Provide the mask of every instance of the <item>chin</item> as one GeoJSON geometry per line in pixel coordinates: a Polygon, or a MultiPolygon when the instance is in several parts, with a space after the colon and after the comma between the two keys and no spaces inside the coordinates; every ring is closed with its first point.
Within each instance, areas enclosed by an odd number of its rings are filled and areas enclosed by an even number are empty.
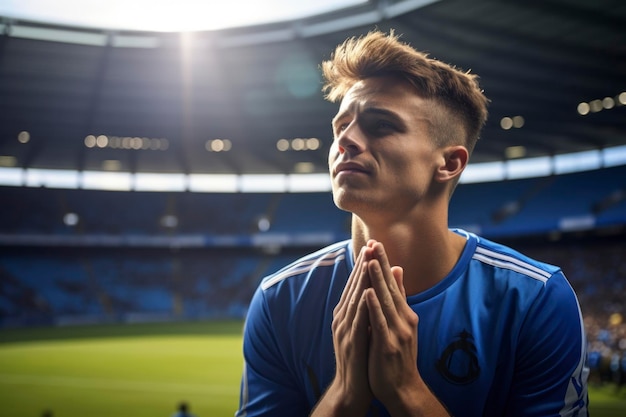
{"type": "Polygon", "coordinates": [[[359,208],[367,204],[367,202],[355,195],[350,193],[342,192],[333,193],[333,199],[336,206],[341,210],[353,213],[359,211],[359,208]]]}

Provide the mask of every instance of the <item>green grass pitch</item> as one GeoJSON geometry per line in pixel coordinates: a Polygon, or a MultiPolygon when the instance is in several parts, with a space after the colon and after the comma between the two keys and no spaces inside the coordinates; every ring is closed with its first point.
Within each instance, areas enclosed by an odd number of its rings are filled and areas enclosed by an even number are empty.
{"type": "Polygon", "coordinates": [[[0,335],[0,394],[1,414],[14,417],[41,416],[43,410],[51,409],[54,417],[146,417],[171,416],[180,400],[188,401],[192,412],[199,417],[233,416],[237,406],[242,365],[241,342],[242,322],[199,322],[194,323],[144,324],[116,326],[69,327],[46,329],[1,330],[0,335]]]}
{"type": "MultiPolygon", "coordinates": [[[[3,414],[15,417],[40,417],[44,410],[52,410],[54,417],[154,417],[171,415],[180,401],[188,401],[196,417],[212,417],[233,416],[237,406],[242,365],[241,344],[242,322],[238,321],[118,325],[4,330],[0,331],[0,402],[3,414]]],[[[590,389],[591,404],[590,410],[593,417],[626,417],[626,396],[613,393],[611,387],[590,389]]]]}

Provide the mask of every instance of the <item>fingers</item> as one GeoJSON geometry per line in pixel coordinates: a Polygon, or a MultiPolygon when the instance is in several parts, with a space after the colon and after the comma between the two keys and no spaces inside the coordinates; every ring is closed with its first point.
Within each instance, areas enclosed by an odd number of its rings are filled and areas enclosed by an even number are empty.
{"type": "Polygon", "coordinates": [[[359,308],[364,290],[371,285],[369,275],[367,264],[372,257],[372,249],[366,246],[360,251],[351,274],[347,282],[339,302],[334,310],[333,328],[335,332],[341,333],[359,331],[364,315],[360,315],[359,308]]]}
{"type": "Polygon", "coordinates": [[[352,322],[352,327],[353,333],[357,339],[357,343],[361,346],[368,346],[368,329],[370,325],[370,321],[367,302],[365,298],[367,290],[365,290],[360,298],[358,302],[356,311],[354,319],[352,322]]]}
{"type": "Polygon", "coordinates": [[[386,315],[393,314],[396,310],[396,308],[392,293],[388,287],[387,280],[385,277],[385,272],[381,267],[380,263],[377,259],[371,261],[368,265],[368,270],[371,277],[370,281],[371,285],[380,304],[386,315]]]}
{"type": "Polygon", "coordinates": [[[382,243],[370,239],[359,253],[340,299],[334,311],[335,316],[352,321],[357,314],[358,305],[366,288],[373,287],[384,314],[388,316],[396,314],[406,302],[406,294],[403,283],[403,269],[397,266],[391,267],[382,243]]]}
{"type": "Polygon", "coordinates": [[[392,269],[382,243],[377,242],[372,246],[374,258],[378,260],[383,274],[383,277],[391,293],[399,291],[398,284],[395,279],[392,273],[392,269]]]}
{"type": "Polygon", "coordinates": [[[352,295],[353,290],[356,283],[361,272],[362,261],[366,247],[362,247],[360,251],[355,262],[354,268],[347,281],[341,296],[340,300],[335,308],[335,314],[342,310],[352,295]]]}
{"type": "Polygon", "coordinates": [[[404,299],[405,297],[406,299],[406,292],[403,281],[403,268],[399,266],[395,266],[391,268],[392,274],[401,293],[404,299]]]}
{"type": "Polygon", "coordinates": [[[381,304],[373,288],[369,288],[364,292],[363,296],[366,301],[369,323],[372,329],[371,335],[373,344],[380,344],[379,338],[383,335],[387,334],[388,330],[389,330],[387,320],[381,306],[381,304]]]}
{"type": "Polygon", "coordinates": [[[369,317],[367,309],[367,304],[363,296],[364,288],[370,285],[366,259],[371,256],[366,254],[367,248],[363,248],[358,257],[335,310],[332,324],[333,344],[335,355],[335,376],[332,383],[333,389],[341,396],[343,405],[347,404],[351,415],[365,415],[366,410],[360,411],[363,406],[367,406],[371,400],[372,394],[369,386],[367,366],[369,349],[369,317]]]}
{"type": "Polygon", "coordinates": [[[358,274],[348,299],[347,303],[344,308],[345,310],[345,318],[348,323],[352,322],[357,314],[359,308],[363,303],[361,301],[363,293],[366,288],[370,286],[370,277],[367,262],[363,261],[359,268],[358,274]]]}
{"type": "Polygon", "coordinates": [[[372,247],[374,259],[368,263],[369,267],[370,282],[375,291],[380,301],[381,307],[390,313],[398,311],[406,302],[406,295],[403,284],[403,271],[401,267],[391,267],[382,243],[377,242],[372,247]]]}

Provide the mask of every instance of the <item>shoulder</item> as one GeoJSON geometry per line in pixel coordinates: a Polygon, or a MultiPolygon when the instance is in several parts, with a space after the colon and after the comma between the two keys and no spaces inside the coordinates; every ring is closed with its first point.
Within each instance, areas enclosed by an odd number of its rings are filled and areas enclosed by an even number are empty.
{"type": "Polygon", "coordinates": [[[526,316],[526,324],[538,331],[552,327],[563,321],[568,321],[576,327],[582,325],[577,297],[574,291],[560,267],[527,256],[507,246],[499,244],[483,238],[477,238],[478,242],[472,260],[480,270],[481,279],[491,288],[487,290],[501,298],[503,302],[508,303],[515,306],[515,311],[526,316]],[[532,316],[532,320],[527,319],[532,316]]]}
{"type": "Polygon", "coordinates": [[[518,251],[506,246],[481,237],[477,237],[477,243],[475,251],[472,257],[473,260],[499,271],[501,275],[511,278],[513,277],[522,280],[527,280],[532,283],[540,283],[544,286],[554,275],[562,275],[560,267],[532,258],[518,251]]]}
{"type": "Polygon", "coordinates": [[[310,343],[312,333],[320,335],[330,330],[333,309],[339,299],[352,266],[350,241],[342,241],[323,248],[299,259],[263,279],[254,294],[249,306],[244,333],[245,340],[244,347],[250,355],[262,352],[283,352],[294,349],[294,344],[309,343],[307,350],[315,345],[310,343]]]}
{"type": "Polygon", "coordinates": [[[467,271],[467,277],[473,288],[492,298],[499,298],[502,303],[509,303],[519,311],[526,311],[538,303],[546,302],[555,303],[567,298],[572,303],[577,303],[575,294],[560,267],[528,256],[508,246],[474,235],[476,242],[475,248],[472,252],[467,271]]]}
{"type": "Polygon", "coordinates": [[[295,261],[276,272],[266,277],[261,281],[260,288],[263,291],[278,287],[283,283],[293,284],[297,282],[303,283],[300,278],[310,277],[313,274],[320,274],[332,275],[337,265],[343,264],[351,262],[350,258],[350,240],[345,240],[328,246],[301,258],[295,261]]]}

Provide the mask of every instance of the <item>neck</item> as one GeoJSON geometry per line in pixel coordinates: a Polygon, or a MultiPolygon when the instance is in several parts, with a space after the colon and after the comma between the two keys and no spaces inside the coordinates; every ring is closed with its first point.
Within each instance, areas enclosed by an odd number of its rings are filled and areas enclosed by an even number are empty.
{"type": "Polygon", "coordinates": [[[383,243],[391,265],[401,266],[404,271],[404,284],[407,295],[413,295],[431,288],[445,277],[452,269],[458,260],[466,243],[466,239],[447,229],[447,212],[445,221],[438,221],[434,219],[422,220],[418,222],[384,223],[378,225],[366,224],[361,218],[353,214],[352,233],[354,253],[358,253],[361,247],[365,245],[370,238],[383,243]]]}

